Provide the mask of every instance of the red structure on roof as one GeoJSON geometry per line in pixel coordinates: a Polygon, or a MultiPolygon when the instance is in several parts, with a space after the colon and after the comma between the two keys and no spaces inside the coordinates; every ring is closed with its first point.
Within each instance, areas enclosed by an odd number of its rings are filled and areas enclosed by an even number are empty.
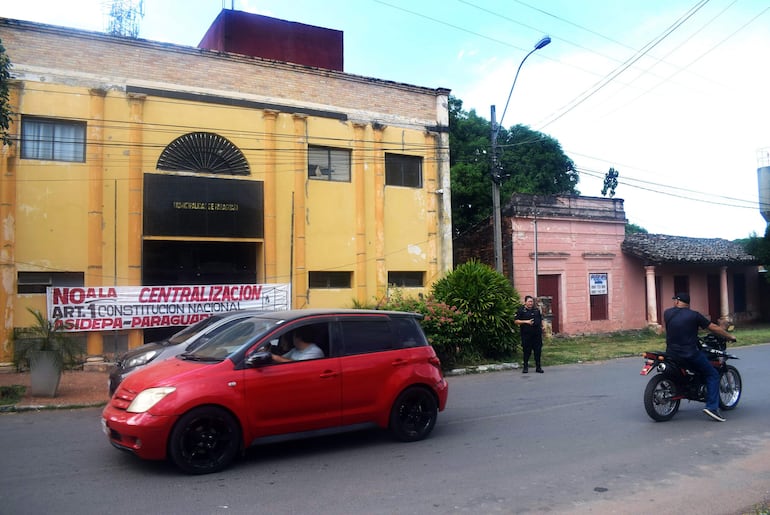
{"type": "Polygon", "coordinates": [[[212,24],[199,44],[199,48],[245,55],[339,71],[343,71],[343,31],[297,23],[240,11],[223,9],[212,24]]]}

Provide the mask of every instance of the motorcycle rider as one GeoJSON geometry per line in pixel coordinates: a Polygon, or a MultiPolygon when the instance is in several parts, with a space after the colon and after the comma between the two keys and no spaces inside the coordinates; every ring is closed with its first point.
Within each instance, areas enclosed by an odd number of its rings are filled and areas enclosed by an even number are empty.
{"type": "Polygon", "coordinates": [[[666,352],[673,356],[688,368],[702,375],[706,381],[707,395],[706,406],[702,411],[714,420],[721,422],[727,421],[719,412],[719,373],[700,350],[698,338],[698,329],[705,329],[722,336],[731,341],[736,341],[735,337],[718,325],[708,320],[705,316],[698,312],[690,309],[690,293],[683,292],[676,294],[673,298],[675,305],[664,312],[664,320],[666,328],[666,339],[667,347],[666,352]]]}

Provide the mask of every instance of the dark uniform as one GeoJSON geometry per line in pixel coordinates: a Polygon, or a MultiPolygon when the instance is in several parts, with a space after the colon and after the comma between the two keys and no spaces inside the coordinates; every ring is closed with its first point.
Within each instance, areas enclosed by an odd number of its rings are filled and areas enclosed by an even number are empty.
{"type": "Polygon", "coordinates": [[[525,372],[528,368],[528,361],[533,352],[537,371],[541,371],[542,334],[542,315],[539,309],[533,306],[530,310],[525,306],[521,306],[518,310],[515,316],[515,320],[534,320],[533,325],[525,324],[520,324],[521,337],[523,354],[523,369],[525,372]]]}

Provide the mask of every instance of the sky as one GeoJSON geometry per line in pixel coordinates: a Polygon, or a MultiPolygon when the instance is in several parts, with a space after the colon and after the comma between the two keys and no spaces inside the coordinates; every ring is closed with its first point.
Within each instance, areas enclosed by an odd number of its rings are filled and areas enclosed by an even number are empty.
{"type": "MultiPolygon", "coordinates": [[[[763,0],[323,0],[144,0],[139,38],[195,47],[223,7],[342,31],[344,35],[344,69],[348,73],[431,88],[448,88],[464,105],[489,121],[493,104],[498,122],[506,128],[520,123],[555,138],[581,174],[578,189],[582,195],[600,197],[605,174],[612,168],[619,172],[615,198],[623,199],[627,220],[653,233],[694,237],[735,239],[764,234],[767,225],[759,210],[757,168],[770,164],[770,2],[763,0]],[[528,55],[545,34],[552,43],[528,55]],[[522,65],[513,89],[516,70],[522,65]]],[[[108,0],[0,0],[0,16],[95,31],[106,30],[108,0]]]]}

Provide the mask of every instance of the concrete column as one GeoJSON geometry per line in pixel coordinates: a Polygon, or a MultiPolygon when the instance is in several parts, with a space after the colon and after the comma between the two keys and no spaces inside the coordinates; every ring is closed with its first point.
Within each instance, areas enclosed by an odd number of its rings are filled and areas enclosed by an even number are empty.
{"type": "Polygon", "coordinates": [[[352,175],[351,179],[354,185],[355,197],[356,270],[355,277],[355,290],[356,300],[361,303],[365,303],[367,299],[367,263],[366,206],[366,177],[365,173],[366,165],[371,163],[365,144],[366,138],[366,124],[353,123],[355,138],[351,166],[352,175]]]}
{"type": "Polygon", "coordinates": [[[291,281],[292,285],[293,307],[299,309],[306,307],[309,301],[308,274],[306,259],[306,184],[308,176],[307,140],[306,136],[307,128],[307,116],[297,114],[293,116],[294,121],[295,148],[293,153],[294,157],[294,191],[293,204],[294,208],[293,221],[293,240],[292,244],[293,252],[292,262],[293,266],[291,281]]]}
{"type": "MultiPolygon", "coordinates": [[[[104,191],[103,175],[104,169],[104,115],[106,91],[101,89],[90,89],[89,121],[87,131],[88,192],[87,221],[87,271],[85,277],[85,287],[98,287],[103,285],[104,275],[103,271],[104,191]]],[[[87,334],[87,365],[104,362],[103,351],[103,333],[90,330],[87,334]]]]}
{"type": "Polygon", "coordinates": [[[263,115],[265,130],[264,189],[264,225],[265,277],[263,283],[281,283],[285,281],[279,279],[277,252],[277,175],[276,152],[276,123],[279,112],[271,110],[264,110],[263,115]]]}
{"type": "Polygon", "coordinates": [[[731,319],[729,311],[728,286],[727,279],[727,267],[725,266],[720,267],[720,313],[719,322],[724,328],[731,323],[731,319]]]}
{"type": "Polygon", "coordinates": [[[378,156],[374,162],[374,203],[375,227],[374,231],[375,265],[375,298],[384,298],[387,292],[387,273],[385,259],[386,248],[385,243],[385,168],[383,143],[385,126],[378,123],[373,123],[373,138],[374,142],[372,155],[378,156]]]}
{"type": "Polygon", "coordinates": [[[0,312],[2,319],[0,326],[0,370],[13,370],[13,331],[15,316],[14,312],[17,284],[17,273],[15,261],[15,221],[17,178],[16,166],[18,159],[17,153],[20,139],[20,126],[18,115],[22,83],[11,80],[9,84],[9,108],[13,114],[9,127],[8,134],[14,142],[11,146],[3,145],[0,151],[0,312]]]}
{"type": "MultiPolygon", "coordinates": [[[[127,245],[128,285],[141,285],[143,229],[143,176],[142,163],[143,141],[143,109],[146,95],[132,94],[128,96],[129,108],[129,146],[128,169],[128,226],[127,245]]],[[[143,342],[143,330],[130,330],[128,336],[128,348],[132,349],[141,346],[143,342]]]]}
{"type": "Polygon", "coordinates": [[[647,323],[649,327],[660,328],[660,324],[657,318],[657,298],[655,284],[655,266],[645,266],[646,282],[646,295],[647,323]]]}

